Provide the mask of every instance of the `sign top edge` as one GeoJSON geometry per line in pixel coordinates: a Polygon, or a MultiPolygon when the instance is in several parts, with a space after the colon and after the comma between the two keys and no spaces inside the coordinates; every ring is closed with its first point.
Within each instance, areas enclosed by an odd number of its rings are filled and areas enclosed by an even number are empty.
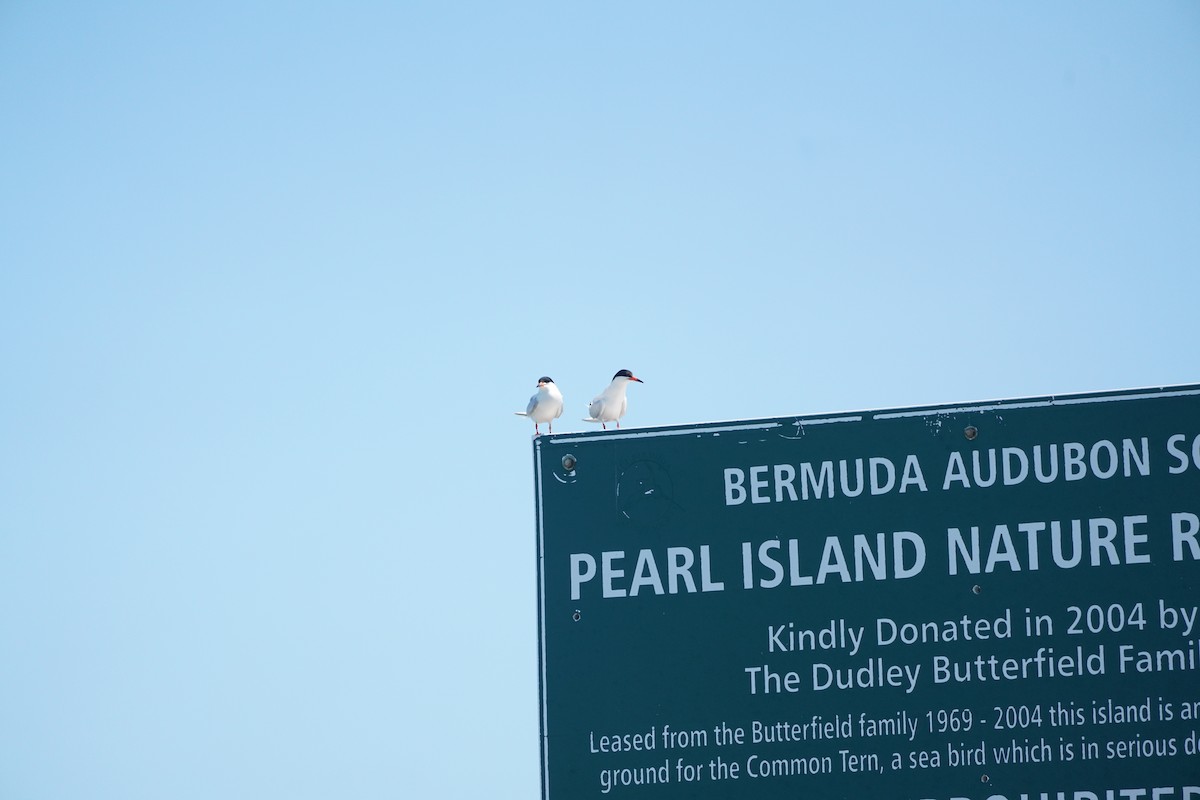
{"type": "Polygon", "coordinates": [[[864,410],[799,414],[781,416],[615,429],[611,431],[587,431],[547,434],[535,437],[535,442],[548,444],[600,440],[610,441],[618,439],[647,438],[693,434],[717,434],[728,432],[770,429],[799,423],[809,425],[855,422],[865,419],[883,419],[1060,405],[1095,403],[1178,396],[1200,395],[1200,385],[1196,383],[1045,395],[864,410]]]}

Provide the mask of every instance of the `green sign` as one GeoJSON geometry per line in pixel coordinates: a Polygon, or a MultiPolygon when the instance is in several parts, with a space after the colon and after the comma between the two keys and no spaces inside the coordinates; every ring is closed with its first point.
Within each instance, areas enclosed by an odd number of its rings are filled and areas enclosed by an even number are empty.
{"type": "Polygon", "coordinates": [[[1146,800],[1200,798],[1200,385],[1134,391],[688,426],[543,436],[534,441],[537,510],[543,798],[906,798],[912,800],[1146,800]]]}

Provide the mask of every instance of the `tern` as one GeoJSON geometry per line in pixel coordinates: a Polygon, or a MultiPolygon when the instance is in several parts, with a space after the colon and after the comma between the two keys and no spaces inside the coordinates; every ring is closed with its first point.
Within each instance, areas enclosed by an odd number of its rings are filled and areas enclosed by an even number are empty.
{"type": "Polygon", "coordinates": [[[605,430],[606,423],[612,421],[616,423],[616,428],[620,427],[619,420],[625,413],[627,409],[627,401],[626,392],[628,384],[632,381],[643,382],[640,378],[635,377],[630,370],[622,369],[615,374],[609,386],[591,401],[588,408],[590,417],[584,419],[585,422],[599,422],[605,430]]]}
{"type": "Polygon", "coordinates": [[[551,378],[544,376],[538,379],[537,386],[537,392],[530,398],[525,412],[513,412],[517,415],[529,417],[535,422],[535,436],[540,434],[539,423],[548,423],[549,430],[552,434],[552,420],[561,416],[564,404],[563,396],[551,378]]]}

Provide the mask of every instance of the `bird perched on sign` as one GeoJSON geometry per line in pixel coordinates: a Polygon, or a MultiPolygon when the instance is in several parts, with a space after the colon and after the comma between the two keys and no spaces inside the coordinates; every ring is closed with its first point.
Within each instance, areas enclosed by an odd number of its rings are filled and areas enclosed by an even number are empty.
{"type": "Polygon", "coordinates": [[[609,386],[591,401],[588,408],[590,417],[584,419],[585,422],[599,422],[606,430],[606,422],[613,421],[619,429],[619,420],[625,413],[627,409],[627,401],[626,392],[628,384],[633,381],[645,383],[640,379],[634,376],[630,370],[622,369],[615,374],[609,386]]]}
{"type": "Polygon", "coordinates": [[[540,434],[539,423],[548,423],[549,430],[552,434],[552,420],[561,416],[564,404],[563,396],[551,378],[544,376],[538,379],[537,386],[537,392],[530,398],[525,412],[513,412],[517,415],[529,417],[535,422],[535,436],[540,434]]]}

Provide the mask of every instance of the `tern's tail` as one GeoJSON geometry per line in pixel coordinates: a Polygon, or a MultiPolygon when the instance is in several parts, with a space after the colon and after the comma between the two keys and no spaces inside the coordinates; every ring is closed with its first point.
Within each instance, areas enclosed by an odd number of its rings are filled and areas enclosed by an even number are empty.
{"type": "Polygon", "coordinates": [[[587,418],[583,418],[582,421],[590,423],[601,423],[602,420],[592,417],[587,418]]]}
{"type": "Polygon", "coordinates": [[[528,416],[528,412],[523,412],[517,411],[519,412],[512,412],[516,415],[521,416],[528,416]]]}

